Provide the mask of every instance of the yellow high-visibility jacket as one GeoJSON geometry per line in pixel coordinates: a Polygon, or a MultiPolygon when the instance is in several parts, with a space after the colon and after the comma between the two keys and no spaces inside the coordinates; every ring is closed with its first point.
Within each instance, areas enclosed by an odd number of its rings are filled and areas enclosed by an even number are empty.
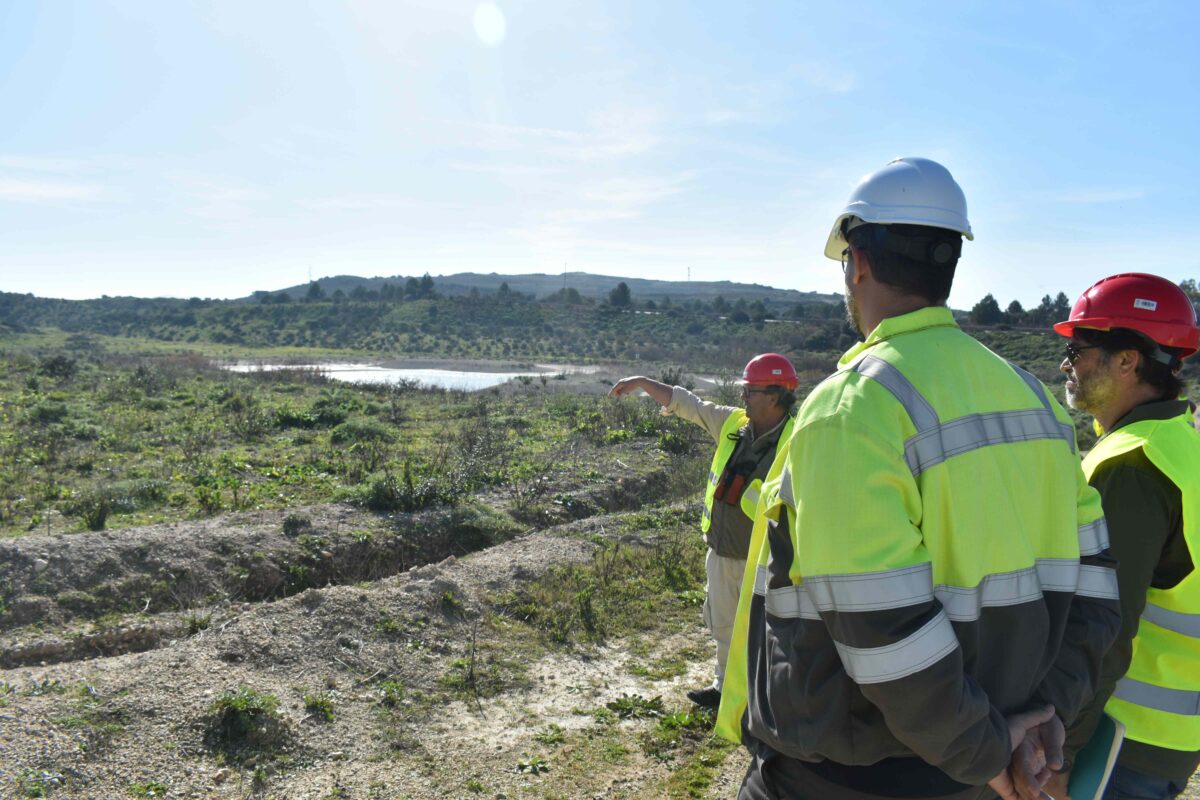
{"type": "MultiPolygon", "coordinates": [[[[1187,751],[1200,750],[1200,571],[1195,569],[1171,589],[1149,588],[1133,645],[1133,657],[1126,675],[1118,683],[1104,710],[1126,726],[1126,738],[1164,748],[1187,751]]],[[[1183,506],[1183,534],[1194,564],[1200,563],[1200,457],[1200,436],[1187,415],[1165,420],[1143,420],[1118,428],[1100,440],[1082,463],[1089,480],[1101,463],[1140,447],[1150,461],[1180,490],[1183,506]]]]}
{"type": "Polygon", "coordinates": [[[1092,691],[1102,655],[1119,628],[1116,584],[1099,497],[1082,476],[1071,419],[1036,378],[1012,366],[958,329],[948,308],[930,307],[885,320],[840,361],[838,371],[814,390],[799,411],[791,440],[771,468],[758,508],[718,716],[718,733],[735,741],[760,742],[786,757],[864,767],[892,757],[918,757],[958,784],[981,785],[1001,771],[1011,757],[1005,715],[1050,702],[1068,722],[1092,691]]]}

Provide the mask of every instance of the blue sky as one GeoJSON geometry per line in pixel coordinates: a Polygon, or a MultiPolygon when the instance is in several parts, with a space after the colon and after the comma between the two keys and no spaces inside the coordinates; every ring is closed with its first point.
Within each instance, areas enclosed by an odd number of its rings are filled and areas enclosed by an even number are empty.
{"type": "Polygon", "coordinates": [[[1062,289],[1073,298],[1097,278],[1122,270],[1152,271],[1177,280],[1199,277],[1200,4],[1188,2],[952,2],[763,3],[530,0],[396,2],[0,0],[0,290],[73,298],[113,295],[234,297],[328,275],[579,271],[635,277],[750,281],[800,290],[841,291],[840,269],[821,254],[829,227],[857,178],[898,155],[924,155],[946,163],[965,190],[977,239],[966,245],[950,304],[967,308],[987,292],[1028,305],[1062,289]]]}

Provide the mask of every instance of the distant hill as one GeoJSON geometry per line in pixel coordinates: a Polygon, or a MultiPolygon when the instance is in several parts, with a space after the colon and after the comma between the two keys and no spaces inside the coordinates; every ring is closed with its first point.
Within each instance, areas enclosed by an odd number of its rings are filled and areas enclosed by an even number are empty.
{"type": "MultiPolygon", "coordinates": [[[[538,274],[504,275],[493,273],[461,273],[433,278],[437,293],[444,296],[468,295],[473,289],[481,293],[495,293],[505,283],[511,291],[543,298],[565,289],[575,289],[581,296],[599,300],[607,298],[609,292],[621,282],[627,283],[634,299],[641,302],[652,300],[659,304],[666,299],[676,303],[699,299],[707,302],[721,296],[730,304],[742,299],[748,302],[760,301],[769,306],[791,306],[797,303],[829,302],[841,303],[842,295],[781,289],[764,285],[732,282],[671,281],[597,275],[583,272],[570,272],[554,275],[538,274]]],[[[327,296],[339,290],[348,295],[359,286],[369,291],[379,291],[385,283],[400,287],[406,284],[410,276],[399,276],[366,278],[347,275],[320,278],[316,281],[327,296]]],[[[269,290],[272,294],[286,292],[296,299],[303,298],[310,284],[300,284],[278,290],[269,290]]]]}

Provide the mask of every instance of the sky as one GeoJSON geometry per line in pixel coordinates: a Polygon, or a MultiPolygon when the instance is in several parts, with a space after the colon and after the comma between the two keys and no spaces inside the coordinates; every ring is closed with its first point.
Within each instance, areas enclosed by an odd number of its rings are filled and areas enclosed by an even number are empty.
{"type": "Polygon", "coordinates": [[[776,2],[509,0],[479,3],[454,0],[188,0],[0,0],[0,290],[74,299],[113,295],[233,298],[334,275],[384,276],[579,271],[624,277],[744,281],[806,291],[841,292],[841,271],[822,251],[829,229],[858,178],[900,155],[926,156],[946,164],[964,189],[976,240],[965,244],[950,305],[968,308],[986,293],[1029,306],[1061,290],[1073,298],[1105,274],[1151,271],[1176,281],[1200,277],[1200,46],[1200,3],[1039,0],[1035,2],[776,2]]]}

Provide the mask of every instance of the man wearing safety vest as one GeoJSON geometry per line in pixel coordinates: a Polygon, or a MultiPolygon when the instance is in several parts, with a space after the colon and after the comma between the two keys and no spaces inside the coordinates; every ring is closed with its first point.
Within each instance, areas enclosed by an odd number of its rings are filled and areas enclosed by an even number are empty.
{"type": "Polygon", "coordinates": [[[628,377],[615,384],[609,394],[617,397],[641,389],[663,407],[663,413],[677,415],[704,428],[716,440],[717,448],[708,476],[701,527],[707,541],[706,572],[707,578],[704,619],[717,645],[715,679],[710,685],[690,690],[686,696],[701,707],[718,708],[730,638],[761,483],[776,455],[777,445],[789,439],[798,377],[788,358],[772,352],[756,356],[747,363],[740,381],[745,409],[704,401],[683,387],[673,387],[642,376],[628,377]]]}
{"type": "Polygon", "coordinates": [[[894,160],[859,183],[833,227],[824,254],[843,263],[848,316],[864,337],[801,405],[790,441],[769,473],[756,516],[717,723],[719,734],[747,745],[752,758],[738,796],[742,800],[789,798],[1035,798],[1061,756],[1062,721],[1070,722],[1093,690],[1100,662],[1119,625],[1116,583],[1099,496],[1083,478],[1070,417],[1035,377],[1011,365],[959,330],[946,304],[964,236],[973,239],[963,192],[943,165],[922,158],[894,160]]]}
{"type": "MultiPolygon", "coordinates": [[[[1068,320],[1055,325],[1055,330],[1069,339],[1061,369],[1066,375],[1066,395],[1070,406],[1093,415],[1103,435],[1082,463],[1089,481],[1101,494],[1114,555],[1117,559],[1123,623],[1114,646],[1105,656],[1096,695],[1068,731],[1065,753],[1068,771],[1074,754],[1090,739],[1103,712],[1124,723],[1127,735],[1105,798],[1173,798],[1181,792],[1200,761],[1200,573],[1196,568],[1200,547],[1200,434],[1194,429],[1186,400],[1178,399],[1182,388],[1178,375],[1182,359],[1196,352],[1200,341],[1195,311],[1187,295],[1169,280],[1146,274],[1119,274],[1097,282],[1076,301],[1068,320]]],[[[1056,776],[1048,790],[1058,800],[1067,797],[1068,774],[1056,776]]]]}

